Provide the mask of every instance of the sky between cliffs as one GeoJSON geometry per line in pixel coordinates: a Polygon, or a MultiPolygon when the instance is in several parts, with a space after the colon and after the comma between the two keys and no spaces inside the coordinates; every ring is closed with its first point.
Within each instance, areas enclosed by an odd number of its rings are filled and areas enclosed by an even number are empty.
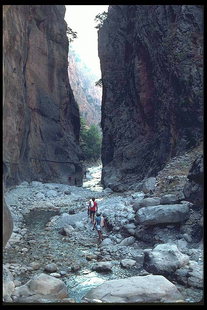
{"type": "Polygon", "coordinates": [[[98,13],[102,13],[104,11],[108,11],[108,5],[66,5],[65,21],[66,21],[68,25],[72,30],[77,32],[78,37],[71,43],[71,47],[78,53],[87,66],[91,68],[94,73],[101,77],[100,66],[100,62],[98,56],[98,37],[97,30],[95,27],[97,23],[93,20],[98,13]]]}

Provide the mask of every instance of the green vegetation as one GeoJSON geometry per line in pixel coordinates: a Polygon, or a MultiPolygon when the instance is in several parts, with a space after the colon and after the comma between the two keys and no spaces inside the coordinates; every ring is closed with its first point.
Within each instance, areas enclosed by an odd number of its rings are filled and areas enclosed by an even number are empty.
{"type": "Polygon", "coordinates": [[[101,86],[103,86],[102,79],[99,79],[99,80],[95,82],[95,86],[103,87],[101,86]]]}
{"type": "Polygon", "coordinates": [[[69,26],[67,26],[66,33],[68,36],[69,42],[73,42],[75,38],[79,37],[77,36],[77,32],[73,31],[69,26]]]}
{"type": "Polygon", "coordinates": [[[108,12],[104,11],[105,12],[100,13],[95,16],[95,19],[94,19],[97,24],[95,27],[95,28],[100,29],[103,25],[104,21],[107,17],[108,16],[108,12]]]}
{"type": "Polygon", "coordinates": [[[93,124],[89,128],[86,124],[86,123],[85,119],[81,118],[80,140],[80,145],[82,149],[85,159],[86,160],[97,160],[100,158],[101,152],[102,135],[101,130],[98,126],[93,124]]]}

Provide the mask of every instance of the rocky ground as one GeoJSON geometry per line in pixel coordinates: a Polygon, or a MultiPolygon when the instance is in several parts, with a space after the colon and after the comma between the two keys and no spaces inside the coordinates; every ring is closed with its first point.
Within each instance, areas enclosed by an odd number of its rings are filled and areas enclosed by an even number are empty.
{"type": "MultiPolygon", "coordinates": [[[[5,196],[6,201],[10,208],[14,221],[14,229],[11,237],[6,246],[3,257],[4,267],[4,301],[15,303],[23,302],[38,303],[64,302],[68,303],[99,302],[144,302],[197,303],[202,300],[203,292],[203,245],[202,238],[195,238],[190,228],[193,220],[198,215],[192,208],[192,204],[184,200],[176,191],[167,193],[157,189],[161,181],[161,172],[152,192],[144,186],[146,191],[115,193],[107,187],[104,191],[99,183],[101,166],[89,168],[83,187],[79,187],[57,184],[34,182],[29,184],[25,182],[7,192],[5,196]],[[108,227],[103,230],[104,240],[98,245],[98,236],[87,216],[87,202],[92,196],[96,197],[100,211],[106,215],[108,227]],[[121,279],[125,280],[122,287],[116,288],[121,279]]],[[[181,164],[181,159],[174,163],[172,171],[181,164]]]]}

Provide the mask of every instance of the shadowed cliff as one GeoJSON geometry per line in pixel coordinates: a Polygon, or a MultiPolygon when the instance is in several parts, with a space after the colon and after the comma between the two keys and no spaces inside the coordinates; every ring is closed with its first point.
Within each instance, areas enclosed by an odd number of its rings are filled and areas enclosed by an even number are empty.
{"type": "Polygon", "coordinates": [[[155,176],[164,166],[169,159],[198,145],[202,139],[203,133],[203,112],[202,108],[203,98],[203,7],[198,5],[115,5],[109,7],[108,17],[99,31],[99,54],[101,65],[103,86],[102,109],[102,125],[103,135],[102,156],[103,166],[102,181],[105,187],[109,186],[115,190],[121,184],[127,186],[150,176],[155,176]]]}
{"type": "Polygon", "coordinates": [[[6,187],[16,184],[24,180],[29,181],[34,180],[48,182],[58,182],[67,183],[70,175],[70,184],[82,185],[82,167],[80,163],[82,155],[79,145],[79,135],[80,127],[79,110],[69,83],[67,70],[68,42],[66,34],[66,22],[64,21],[65,7],[61,5],[4,5],[3,10],[3,69],[4,73],[3,84],[3,159],[8,171],[6,178],[6,187]]]}

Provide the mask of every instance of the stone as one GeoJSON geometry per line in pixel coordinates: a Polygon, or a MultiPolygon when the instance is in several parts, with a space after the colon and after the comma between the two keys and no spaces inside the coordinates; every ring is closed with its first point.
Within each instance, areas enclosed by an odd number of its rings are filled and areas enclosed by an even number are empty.
{"type": "Polygon", "coordinates": [[[111,262],[99,262],[95,263],[92,267],[93,272],[94,271],[101,272],[110,272],[112,271],[112,267],[113,267],[111,262]]]}
{"type": "Polygon", "coordinates": [[[60,275],[62,274],[53,272],[49,274],[51,275],[49,276],[52,276],[56,278],[60,278],[62,276],[60,275]]]}
{"type": "Polygon", "coordinates": [[[201,289],[204,287],[204,276],[203,265],[201,264],[196,263],[198,262],[192,262],[191,260],[190,265],[190,266],[188,274],[188,284],[189,286],[201,289]]]}
{"type": "Polygon", "coordinates": [[[14,278],[12,274],[9,270],[9,269],[4,266],[3,267],[3,301],[8,302],[12,302],[12,300],[11,296],[13,293],[15,289],[14,278]]]}
{"type": "Polygon", "coordinates": [[[172,205],[160,205],[148,207],[144,207],[138,210],[136,214],[136,219],[140,224],[149,225],[154,225],[164,223],[176,223],[183,222],[188,219],[189,215],[189,207],[185,204],[174,204],[172,205]]]}
{"type": "Polygon", "coordinates": [[[139,202],[141,203],[139,203],[141,207],[156,206],[160,204],[160,198],[158,197],[147,197],[149,198],[144,198],[144,199],[139,202]]]}
{"type": "Polygon", "coordinates": [[[114,244],[112,240],[109,238],[105,238],[100,244],[101,248],[103,246],[113,245],[114,244]]]}
{"type": "Polygon", "coordinates": [[[53,190],[49,190],[46,192],[46,196],[49,198],[57,197],[57,191],[53,190]]]}
{"type": "Polygon", "coordinates": [[[30,266],[31,266],[33,270],[38,270],[40,267],[41,266],[39,262],[34,262],[36,261],[32,262],[31,261],[30,266]]]}
{"type": "Polygon", "coordinates": [[[38,187],[42,188],[43,186],[42,182],[36,181],[32,181],[31,184],[32,187],[38,187]]]}
{"type": "Polygon", "coordinates": [[[130,259],[123,259],[122,261],[121,259],[120,265],[125,268],[127,268],[127,269],[132,267],[136,265],[136,260],[130,259]]]}
{"type": "Polygon", "coordinates": [[[60,234],[61,234],[65,236],[71,237],[74,233],[75,229],[70,225],[66,225],[61,229],[60,234]]]}
{"type": "Polygon", "coordinates": [[[33,294],[37,294],[53,296],[56,298],[62,299],[63,298],[68,297],[67,287],[66,286],[63,281],[49,275],[47,275],[43,273],[37,275],[32,279],[27,282],[26,285],[31,292],[33,292],[33,294]]]}
{"type": "Polygon", "coordinates": [[[143,263],[144,269],[145,269],[149,272],[159,274],[165,275],[169,275],[175,272],[177,269],[182,267],[189,263],[189,257],[186,255],[181,253],[177,247],[176,245],[172,244],[164,243],[166,244],[160,244],[154,247],[155,248],[151,251],[145,251],[144,264],[143,263]]]}
{"type": "Polygon", "coordinates": [[[57,271],[58,268],[56,264],[55,263],[51,263],[47,265],[46,265],[44,269],[45,271],[49,272],[53,272],[57,271]]]}
{"type": "Polygon", "coordinates": [[[145,276],[138,276],[130,277],[123,279],[119,279],[106,281],[102,284],[92,289],[84,296],[83,300],[90,303],[92,299],[97,299],[105,303],[148,303],[153,302],[168,303],[166,302],[172,303],[182,299],[183,302],[183,298],[174,284],[173,284],[168,280],[164,277],[159,275],[147,275],[145,276]]]}
{"type": "Polygon", "coordinates": [[[162,195],[160,202],[160,204],[175,204],[179,202],[179,201],[178,197],[174,194],[167,194],[163,196],[162,195]]]}
{"type": "Polygon", "coordinates": [[[124,225],[123,229],[124,228],[129,234],[134,235],[135,234],[135,230],[136,226],[134,223],[131,223],[124,225]]]}
{"type": "Polygon", "coordinates": [[[128,237],[122,240],[119,244],[119,245],[124,246],[128,246],[132,245],[135,241],[136,240],[135,237],[131,236],[129,237],[128,237]]]}
{"type": "Polygon", "coordinates": [[[45,195],[42,193],[37,193],[36,196],[37,199],[45,199],[45,195]]]}
{"type": "Polygon", "coordinates": [[[156,178],[155,177],[151,177],[147,179],[143,182],[143,185],[142,190],[145,194],[150,192],[150,193],[154,191],[156,182],[156,178]]]}

